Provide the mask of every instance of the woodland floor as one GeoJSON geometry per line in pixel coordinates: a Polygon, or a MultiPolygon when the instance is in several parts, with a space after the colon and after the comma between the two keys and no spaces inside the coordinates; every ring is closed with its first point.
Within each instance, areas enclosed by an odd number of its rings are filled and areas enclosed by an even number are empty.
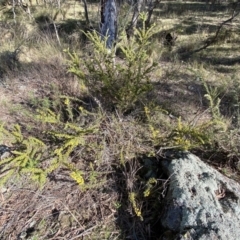
{"type": "MultiPolygon", "coordinates": [[[[202,80],[219,91],[218,96],[221,100],[220,111],[233,134],[232,143],[236,144],[240,137],[239,129],[240,119],[239,111],[240,95],[240,15],[230,22],[222,27],[216,42],[205,49],[195,53],[191,53],[204,45],[207,39],[213,36],[222,22],[230,18],[233,12],[231,8],[221,4],[213,10],[201,3],[193,2],[173,2],[162,1],[154,13],[153,19],[159,27],[159,32],[154,36],[151,57],[158,62],[158,67],[152,78],[154,89],[149,95],[150,101],[154,100],[166,113],[163,119],[157,119],[168,125],[175,124],[180,116],[183,121],[195,126],[211,119],[211,113],[208,102],[205,97],[206,92],[202,80]],[[177,36],[176,43],[172,46],[164,46],[164,38],[166,31],[177,36]]],[[[14,176],[5,186],[0,188],[0,239],[6,240],[21,239],[65,239],[69,240],[80,239],[160,239],[163,233],[158,219],[154,217],[154,222],[151,217],[154,213],[155,208],[149,205],[156,204],[156,199],[143,202],[143,209],[147,209],[146,218],[143,222],[136,217],[129,206],[126,187],[128,179],[132,180],[138,177],[132,174],[139,168],[139,159],[135,159],[125,170],[125,175],[115,166],[104,165],[100,172],[104,172],[106,177],[99,187],[86,191],[81,191],[79,187],[66,173],[65,169],[60,169],[49,176],[47,182],[43,188],[39,188],[25,177],[14,176]]],[[[9,66],[0,71],[0,121],[8,126],[18,122],[27,127],[25,108],[30,109],[35,100],[60,95],[77,96],[79,87],[77,79],[67,72],[66,62],[62,53],[57,47],[51,46],[56,53],[47,53],[46,44],[43,51],[37,41],[31,46],[23,43],[17,64],[21,66],[9,66]]],[[[240,173],[238,167],[238,152],[231,155],[227,148],[219,151],[202,152],[198,149],[194,152],[204,160],[226,175],[234,179],[239,180],[240,173]]],[[[2,46],[0,46],[0,69],[11,58],[6,52],[13,50],[16,39],[12,38],[12,29],[8,30],[9,25],[1,19],[0,34],[2,46]]],[[[157,193],[164,196],[168,177],[158,169],[157,176],[160,183],[157,193]]],[[[79,9],[74,9],[67,16],[71,19],[79,14],[79,9]]],[[[67,40],[75,41],[76,29],[67,40]]],[[[4,139],[1,144],[9,145],[9,139],[4,139]]],[[[57,42],[54,34],[50,34],[53,41],[57,42]]],[[[97,5],[91,5],[94,13],[97,5]]],[[[160,199],[156,209],[160,209],[160,199]]],[[[65,46],[72,45],[66,41],[65,46]]],[[[60,25],[65,21],[59,21],[60,25]]],[[[5,176],[1,171],[1,177],[5,176]]],[[[156,162],[161,160],[156,158],[156,162]]]]}

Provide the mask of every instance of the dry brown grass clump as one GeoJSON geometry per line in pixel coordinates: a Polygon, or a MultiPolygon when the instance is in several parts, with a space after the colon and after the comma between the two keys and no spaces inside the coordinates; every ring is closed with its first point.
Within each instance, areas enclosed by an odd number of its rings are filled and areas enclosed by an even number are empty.
{"type": "MultiPolygon", "coordinates": [[[[85,27],[82,14],[77,14],[83,8],[68,0],[60,10],[55,6],[49,4],[47,10],[43,5],[30,7],[32,17],[18,9],[14,20],[10,5],[1,9],[0,26],[0,120],[1,124],[0,143],[15,148],[9,162],[5,159],[0,162],[0,181],[16,166],[12,163],[18,154],[31,149],[31,136],[44,143],[44,148],[37,149],[37,161],[32,165],[19,165],[14,173],[0,189],[0,239],[161,239],[163,232],[160,224],[162,201],[166,194],[168,178],[158,166],[165,149],[189,150],[196,153],[226,175],[239,180],[239,99],[240,94],[239,81],[239,16],[234,18],[231,23],[222,25],[216,38],[216,33],[223,22],[231,17],[231,9],[225,5],[220,5],[213,10],[198,2],[163,1],[155,11],[153,19],[156,23],[158,31],[151,36],[151,43],[146,48],[147,60],[143,62],[148,65],[157,61],[157,68],[148,76],[152,89],[135,101],[123,114],[115,102],[107,102],[108,89],[103,93],[95,86],[102,87],[101,83],[88,85],[69,72],[68,57],[64,50],[68,48],[79,56],[91,57],[92,45],[83,38],[80,32],[85,27]],[[41,185],[30,180],[37,167],[46,170],[44,177],[45,183],[41,185]],[[167,33],[178,37],[170,47],[163,43],[167,33]],[[21,137],[10,134],[15,124],[21,127],[21,137]],[[14,143],[14,136],[24,139],[14,143]],[[58,161],[58,167],[54,167],[54,160],[58,161]],[[114,107],[105,108],[108,104],[114,107]]],[[[90,16],[95,27],[97,12],[96,4],[89,4],[90,16]]],[[[116,58],[116,63],[125,63],[126,59],[122,55],[116,58]]],[[[88,72],[84,80],[94,81],[92,72],[88,72]]],[[[124,96],[123,101],[128,97],[121,93],[121,86],[115,85],[120,97],[124,96]]],[[[29,155],[36,156],[34,147],[29,155]]]]}

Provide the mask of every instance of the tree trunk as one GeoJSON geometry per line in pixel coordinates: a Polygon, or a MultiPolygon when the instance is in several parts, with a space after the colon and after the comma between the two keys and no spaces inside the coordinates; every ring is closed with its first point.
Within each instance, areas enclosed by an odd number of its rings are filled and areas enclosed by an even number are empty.
{"type": "Polygon", "coordinates": [[[148,3],[148,12],[147,19],[145,23],[146,23],[146,26],[150,26],[150,23],[152,15],[154,10],[157,6],[161,0],[155,0],[155,2],[152,1],[154,0],[150,0],[148,3]]]}
{"type": "Polygon", "coordinates": [[[142,0],[134,0],[134,11],[131,23],[131,28],[135,28],[137,23],[138,18],[141,11],[142,7],[144,3],[144,1],[142,0]]]}
{"type": "Polygon", "coordinates": [[[102,38],[108,37],[107,38],[106,47],[110,49],[111,48],[112,48],[116,39],[117,35],[117,11],[116,4],[115,0],[101,0],[101,32],[102,38]]]}
{"type": "Polygon", "coordinates": [[[142,8],[144,3],[144,0],[134,0],[134,12],[132,18],[132,19],[126,30],[127,37],[128,39],[133,35],[133,31],[137,24],[137,21],[142,8]]]}
{"type": "Polygon", "coordinates": [[[87,1],[85,0],[83,0],[84,8],[85,18],[87,27],[89,27],[90,23],[88,14],[87,1]]]}

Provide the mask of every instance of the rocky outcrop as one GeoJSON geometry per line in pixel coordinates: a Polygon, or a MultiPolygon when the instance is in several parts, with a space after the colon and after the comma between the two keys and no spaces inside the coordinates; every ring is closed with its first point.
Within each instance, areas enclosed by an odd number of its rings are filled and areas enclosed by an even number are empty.
{"type": "Polygon", "coordinates": [[[173,239],[214,240],[212,239],[233,240],[240,239],[240,185],[236,182],[224,176],[220,173],[200,160],[199,158],[192,154],[186,152],[170,160],[163,160],[161,164],[170,177],[170,182],[167,194],[165,198],[164,209],[161,218],[162,226],[167,230],[161,239],[173,239]]]}

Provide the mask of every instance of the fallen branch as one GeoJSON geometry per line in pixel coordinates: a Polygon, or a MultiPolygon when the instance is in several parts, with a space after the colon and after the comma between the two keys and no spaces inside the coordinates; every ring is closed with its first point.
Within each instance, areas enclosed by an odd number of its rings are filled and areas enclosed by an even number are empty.
{"type": "Polygon", "coordinates": [[[231,18],[228,19],[222,22],[217,29],[216,33],[215,33],[214,37],[209,38],[202,47],[201,47],[190,52],[185,53],[181,54],[182,56],[187,55],[188,55],[198,52],[207,48],[216,42],[216,41],[223,26],[230,22],[236,17],[238,16],[240,12],[236,12],[235,14],[235,11],[234,11],[231,17],[231,18]]]}

